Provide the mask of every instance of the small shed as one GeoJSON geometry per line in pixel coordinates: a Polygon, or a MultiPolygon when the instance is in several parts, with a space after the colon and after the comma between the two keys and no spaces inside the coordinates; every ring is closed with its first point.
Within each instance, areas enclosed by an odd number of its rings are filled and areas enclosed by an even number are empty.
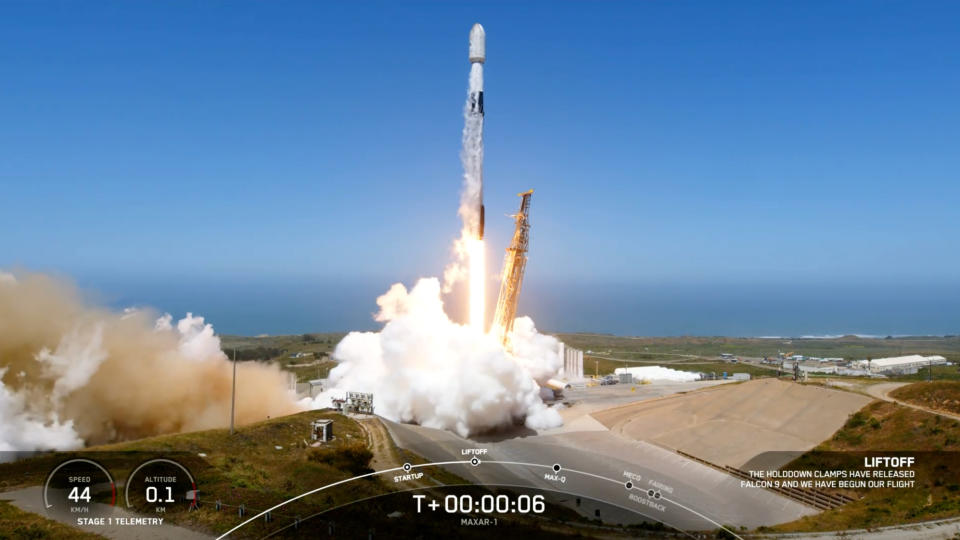
{"type": "Polygon", "coordinates": [[[333,420],[329,419],[319,419],[321,420],[316,420],[311,423],[311,439],[315,441],[327,442],[333,439],[333,420]]]}

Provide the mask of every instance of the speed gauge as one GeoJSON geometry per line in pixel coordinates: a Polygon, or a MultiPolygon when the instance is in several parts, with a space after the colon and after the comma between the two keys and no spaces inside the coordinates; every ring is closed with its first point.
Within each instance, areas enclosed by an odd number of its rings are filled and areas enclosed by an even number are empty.
{"type": "Polygon", "coordinates": [[[82,458],[77,458],[63,462],[48,475],[43,491],[43,502],[47,512],[72,516],[80,520],[93,519],[107,514],[116,501],[116,487],[113,479],[107,469],[93,460],[82,458]]]}

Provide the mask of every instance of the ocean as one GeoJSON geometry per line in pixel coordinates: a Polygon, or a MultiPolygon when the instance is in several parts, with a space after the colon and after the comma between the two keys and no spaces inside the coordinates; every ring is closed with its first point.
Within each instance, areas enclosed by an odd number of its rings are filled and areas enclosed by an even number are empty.
{"type": "MultiPolygon", "coordinates": [[[[518,315],[531,315],[539,329],[549,332],[591,332],[641,336],[829,336],[851,334],[876,336],[960,334],[960,286],[951,284],[792,283],[788,282],[740,283],[678,282],[646,283],[570,280],[526,283],[522,291],[518,315]]],[[[179,277],[166,279],[156,278],[89,279],[78,282],[94,301],[118,309],[133,306],[145,306],[180,317],[189,311],[206,317],[218,333],[250,335],[374,330],[381,326],[371,318],[377,310],[375,301],[394,281],[387,279],[348,277],[333,279],[194,279],[179,277]]],[[[447,299],[447,312],[457,321],[466,310],[454,295],[447,299]]],[[[495,303],[496,288],[491,285],[489,307],[495,303]]]]}

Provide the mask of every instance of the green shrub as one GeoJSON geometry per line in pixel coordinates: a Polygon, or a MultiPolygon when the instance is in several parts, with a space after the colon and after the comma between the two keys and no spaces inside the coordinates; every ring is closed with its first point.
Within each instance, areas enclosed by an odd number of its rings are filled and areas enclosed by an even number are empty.
{"type": "Polygon", "coordinates": [[[12,538],[26,540],[30,540],[47,538],[49,535],[43,530],[34,526],[24,527],[26,526],[18,526],[14,529],[12,538]]]}
{"type": "Polygon", "coordinates": [[[865,425],[867,422],[867,415],[862,411],[858,411],[849,417],[844,427],[848,429],[853,429],[865,425]]]}
{"type": "Polygon", "coordinates": [[[863,435],[855,432],[844,430],[840,430],[835,434],[834,439],[835,440],[847,443],[854,446],[861,444],[863,441],[863,435]]]}
{"type": "Polygon", "coordinates": [[[725,528],[717,529],[715,533],[715,538],[719,539],[728,540],[732,540],[738,537],[729,531],[735,529],[735,527],[731,525],[724,525],[725,528]]]}
{"type": "Polygon", "coordinates": [[[369,463],[373,456],[372,452],[362,443],[354,442],[342,446],[330,448],[311,448],[308,454],[308,460],[319,463],[323,463],[339,470],[347,471],[355,475],[363,474],[371,471],[369,463]]]}

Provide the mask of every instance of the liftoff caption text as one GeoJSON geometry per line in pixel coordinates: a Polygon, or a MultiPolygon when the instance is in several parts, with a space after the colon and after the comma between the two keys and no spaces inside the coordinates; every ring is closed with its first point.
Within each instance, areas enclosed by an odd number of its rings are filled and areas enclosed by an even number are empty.
{"type": "Polygon", "coordinates": [[[915,464],[915,457],[874,456],[864,458],[863,469],[811,470],[749,470],[750,480],[741,480],[741,487],[773,488],[859,489],[864,488],[914,488],[916,472],[912,468],[915,464]]]}

